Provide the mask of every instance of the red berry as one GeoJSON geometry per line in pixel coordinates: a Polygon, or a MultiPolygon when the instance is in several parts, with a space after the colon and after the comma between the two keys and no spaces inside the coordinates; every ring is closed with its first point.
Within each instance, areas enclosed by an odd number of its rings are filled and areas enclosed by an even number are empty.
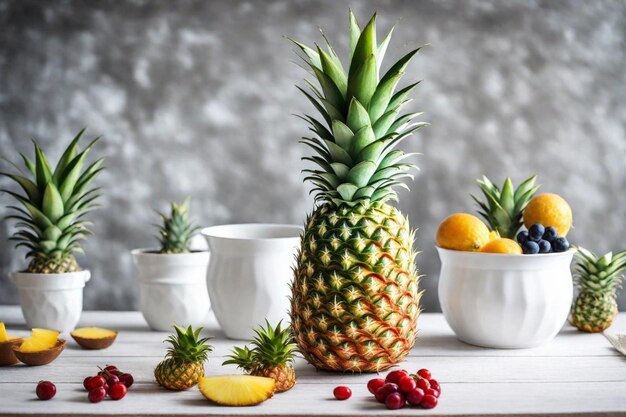
{"type": "Polygon", "coordinates": [[[381,378],[374,378],[369,381],[367,385],[369,392],[375,395],[376,391],[385,384],[385,381],[381,378]]]}
{"type": "Polygon", "coordinates": [[[116,383],[119,383],[120,381],[119,377],[118,376],[113,374],[109,374],[107,378],[106,377],[106,381],[110,386],[116,383]]]}
{"type": "Polygon", "coordinates": [[[109,389],[110,389],[108,384],[106,383],[102,386],[107,394],[109,393],[109,389]]]}
{"type": "Polygon", "coordinates": [[[431,395],[425,395],[422,400],[420,404],[422,408],[429,409],[435,408],[438,404],[438,400],[435,396],[431,395]]]}
{"type": "Polygon", "coordinates": [[[55,396],[56,392],[56,386],[52,382],[48,381],[40,381],[36,388],[36,394],[39,399],[45,401],[49,400],[55,396]]]}
{"type": "Polygon", "coordinates": [[[416,386],[417,388],[421,388],[423,390],[429,389],[430,388],[430,384],[428,380],[426,379],[421,378],[416,381],[416,386]]]}
{"type": "Polygon", "coordinates": [[[124,384],[127,388],[130,388],[133,384],[134,383],[134,379],[132,375],[128,373],[122,373],[117,377],[119,377],[119,381],[124,384]]]}
{"type": "Polygon", "coordinates": [[[112,384],[109,389],[109,397],[113,400],[119,400],[123,398],[126,394],[127,392],[127,387],[122,383],[118,382],[113,384],[112,384]]]}
{"type": "Polygon", "coordinates": [[[103,370],[108,372],[112,374],[119,372],[118,368],[114,365],[107,365],[103,370]]]}
{"type": "Polygon", "coordinates": [[[441,387],[437,380],[433,379],[430,379],[429,381],[430,387],[431,388],[441,393],[441,387]]]}
{"type": "Polygon", "coordinates": [[[432,376],[431,372],[427,369],[419,369],[421,370],[417,371],[417,375],[418,375],[422,378],[430,380],[432,376]]]}
{"type": "Polygon", "coordinates": [[[89,377],[89,379],[84,381],[85,388],[89,391],[91,391],[99,387],[101,387],[106,383],[105,379],[101,376],[92,376],[94,377],[89,377]]]}
{"type": "Polygon", "coordinates": [[[385,401],[385,404],[388,409],[393,410],[399,409],[404,407],[405,405],[405,399],[403,395],[399,392],[395,392],[388,395],[385,401]]]}
{"type": "Polygon", "coordinates": [[[375,397],[377,401],[383,403],[385,402],[388,395],[395,392],[398,392],[399,388],[397,384],[393,383],[386,383],[376,391],[375,397]]]}
{"type": "Polygon", "coordinates": [[[89,380],[93,377],[89,376],[85,378],[83,382],[83,385],[86,390],[89,391],[88,384],[89,384],[89,380]]]}
{"type": "Polygon", "coordinates": [[[346,386],[338,386],[333,390],[333,394],[336,399],[339,400],[346,400],[350,398],[352,394],[352,392],[350,388],[346,386]]]}
{"type": "Polygon", "coordinates": [[[98,403],[105,399],[106,393],[105,389],[101,386],[89,391],[88,396],[89,401],[93,403],[98,403]]]}
{"type": "Polygon", "coordinates": [[[398,385],[399,385],[399,389],[402,393],[406,394],[416,388],[417,386],[415,379],[411,377],[406,377],[401,379],[398,385]]]}
{"type": "Polygon", "coordinates": [[[398,384],[401,378],[402,378],[408,375],[408,372],[405,370],[396,370],[391,372],[386,376],[385,381],[385,382],[390,383],[398,384]]]}
{"type": "Polygon", "coordinates": [[[438,398],[440,396],[440,392],[431,388],[428,389],[424,391],[425,395],[431,395],[438,398]]]}
{"type": "Polygon", "coordinates": [[[415,390],[410,391],[407,395],[407,400],[410,405],[415,406],[419,405],[424,397],[425,393],[422,389],[418,388],[413,389],[415,390]]]}

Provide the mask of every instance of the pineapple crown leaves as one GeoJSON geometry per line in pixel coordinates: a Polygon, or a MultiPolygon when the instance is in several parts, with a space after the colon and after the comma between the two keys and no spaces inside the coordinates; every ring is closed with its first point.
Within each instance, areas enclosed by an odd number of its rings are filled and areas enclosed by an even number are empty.
{"type": "Polygon", "coordinates": [[[255,335],[250,344],[252,348],[245,346],[243,348],[237,347],[233,347],[233,353],[227,357],[231,358],[222,365],[233,364],[247,372],[273,366],[281,366],[293,363],[295,353],[297,348],[289,327],[282,328],[282,320],[274,328],[266,319],[265,327],[261,326],[254,330],[255,335]]]}
{"type": "Polygon", "coordinates": [[[312,182],[316,202],[324,201],[337,205],[346,204],[350,206],[369,201],[397,200],[396,187],[408,188],[401,180],[414,177],[409,172],[417,166],[405,161],[416,153],[406,153],[395,148],[417,129],[428,124],[411,122],[422,113],[401,113],[402,107],[411,100],[406,98],[420,82],[411,84],[397,91],[396,87],[411,60],[421,48],[414,49],[398,60],[381,78],[378,73],[394,29],[378,44],[376,37],[376,13],[362,30],[351,11],[349,17],[350,34],[349,63],[347,74],[340,59],[325,36],[326,50],[316,44],[314,49],[290,38],[303,54],[302,58],[309,67],[319,86],[305,79],[310,91],[297,87],[307,98],[321,115],[323,122],[309,115],[301,116],[309,125],[314,137],[305,137],[300,140],[314,151],[314,156],[302,158],[316,165],[314,169],[304,169],[305,181],[312,182]]]}
{"type": "Polygon", "coordinates": [[[210,337],[199,339],[199,336],[203,328],[201,327],[195,330],[190,326],[186,329],[180,326],[174,325],[175,333],[170,335],[164,342],[170,343],[171,345],[166,353],[166,357],[175,359],[175,360],[187,363],[194,363],[206,361],[209,353],[214,349],[207,342],[211,339],[210,337]]]}
{"type": "Polygon", "coordinates": [[[187,197],[182,203],[172,203],[170,217],[157,212],[160,216],[163,224],[158,226],[160,235],[159,239],[161,246],[160,252],[172,254],[188,253],[190,251],[189,247],[191,239],[195,233],[200,229],[192,223],[189,218],[189,209],[191,198],[187,197]]]}
{"type": "Polygon", "coordinates": [[[101,137],[94,138],[81,152],[77,147],[85,129],[81,129],[66,149],[53,169],[41,148],[34,139],[35,158],[34,162],[24,155],[19,153],[27,172],[22,171],[16,164],[9,162],[20,174],[0,172],[2,176],[8,177],[20,186],[24,194],[20,194],[9,190],[0,190],[13,197],[21,206],[9,206],[15,213],[6,217],[15,220],[18,230],[10,239],[17,242],[16,247],[24,246],[30,249],[26,257],[43,256],[60,259],[74,252],[83,252],[79,242],[92,233],[87,229],[91,223],[82,219],[85,214],[100,207],[93,202],[100,197],[99,188],[89,188],[90,184],[103,169],[104,158],[100,158],[83,169],[89,152],[101,137]]]}
{"type": "Polygon", "coordinates": [[[514,238],[517,232],[523,224],[523,212],[527,205],[541,185],[535,185],[536,175],[525,179],[516,189],[510,178],[506,179],[501,189],[495,185],[485,176],[477,182],[486,200],[485,202],[481,201],[472,194],[472,197],[479,207],[478,213],[487,221],[492,229],[497,231],[501,237],[510,238],[514,238]]]}
{"type": "Polygon", "coordinates": [[[585,248],[579,247],[575,255],[576,261],[574,268],[574,276],[577,287],[582,290],[594,292],[601,292],[612,291],[621,287],[621,280],[625,277],[620,273],[626,269],[626,251],[615,253],[609,252],[601,256],[599,256],[585,248]]]}

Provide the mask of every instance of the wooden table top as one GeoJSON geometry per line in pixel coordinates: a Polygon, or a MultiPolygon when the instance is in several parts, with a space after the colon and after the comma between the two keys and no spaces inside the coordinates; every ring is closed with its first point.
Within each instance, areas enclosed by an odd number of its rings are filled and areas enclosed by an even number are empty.
{"type": "MultiPolygon", "coordinates": [[[[105,312],[91,311],[83,313],[80,325],[113,328],[120,332],[115,344],[106,350],[92,351],[81,349],[67,334],[68,345],[60,357],[49,366],[29,367],[22,365],[0,368],[0,416],[25,415],[48,415],[185,416],[194,415],[217,416],[247,415],[264,416],[363,416],[427,415],[452,416],[513,415],[517,416],[560,415],[626,416],[626,358],[614,350],[602,334],[584,334],[567,325],[553,342],[539,348],[512,350],[485,349],[464,344],[456,339],[441,314],[423,314],[419,323],[419,339],[403,367],[415,371],[420,368],[429,368],[442,385],[442,395],[438,407],[432,410],[409,408],[390,412],[372,399],[365,385],[372,376],[319,372],[299,358],[296,364],[297,384],[293,389],[255,407],[221,407],[206,401],[195,387],[185,392],[169,392],[159,387],[154,381],[152,370],[166,352],[165,333],[150,331],[139,312],[105,312]],[[113,364],[134,375],[136,382],[122,401],[107,400],[96,404],[89,403],[82,385],[83,377],[96,373],[98,365],[113,364]],[[35,392],[36,382],[51,379],[57,386],[57,396],[48,402],[36,400],[35,392]],[[349,385],[354,394],[349,400],[340,402],[333,399],[332,392],[336,385],[349,385]]],[[[206,365],[206,375],[238,373],[233,366],[220,366],[233,345],[243,343],[226,339],[212,318],[207,324],[205,333],[216,337],[212,341],[215,349],[206,365]]],[[[0,320],[5,322],[11,334],[28,335],[19,307],[0,306],[0,320]]],[[[609,333],[626,332],[626,313],[621,313],[609,333]]]]}

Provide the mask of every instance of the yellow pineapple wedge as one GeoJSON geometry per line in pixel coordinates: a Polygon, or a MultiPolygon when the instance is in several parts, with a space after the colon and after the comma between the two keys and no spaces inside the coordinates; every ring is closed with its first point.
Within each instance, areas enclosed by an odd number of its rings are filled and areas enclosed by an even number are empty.
{"type": "Polygon", "coordinates": [[[34,328],[32,331],[31,337],[24,339],[19,349],[21,352],[38,352],[50,349],[56,345],[60,332],[55,330],[42,329],[38,328],[34,328]]]}
{"type": "Polygon", "coordinates": [[[0,342],[5,342],[9,340],[9,337],[6,331],[5,324],[2,322],[0,322],[0,342]]]}
{"type": "Polygon", "coordinates": [[[272,397],[275,391],[275,382],[273,378],[245,375],[229,375],[223,376],[200,378],[198,385],[201,393],[209,400],[220,405],[231,406],[250,406],[259,404],[272,397]]]}

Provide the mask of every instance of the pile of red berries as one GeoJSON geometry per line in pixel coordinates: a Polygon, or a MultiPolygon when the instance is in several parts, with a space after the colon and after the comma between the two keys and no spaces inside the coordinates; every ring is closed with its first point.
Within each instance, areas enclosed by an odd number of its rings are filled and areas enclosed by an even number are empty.
{"type": "Polygon", "coordinates": [[[128,389],[132,386],[134,379],[130,373],[125,373],[121,371],[114,365],[107,365],[104,369],[101,368],[97,375],[93,376],[89,376],[84,379],[83,384],[84,388],[88,391],[88,398],[90,402],[95,403],[102,401],[107,395],[113,400],[121,400],[126,394],[128,389]]]}

